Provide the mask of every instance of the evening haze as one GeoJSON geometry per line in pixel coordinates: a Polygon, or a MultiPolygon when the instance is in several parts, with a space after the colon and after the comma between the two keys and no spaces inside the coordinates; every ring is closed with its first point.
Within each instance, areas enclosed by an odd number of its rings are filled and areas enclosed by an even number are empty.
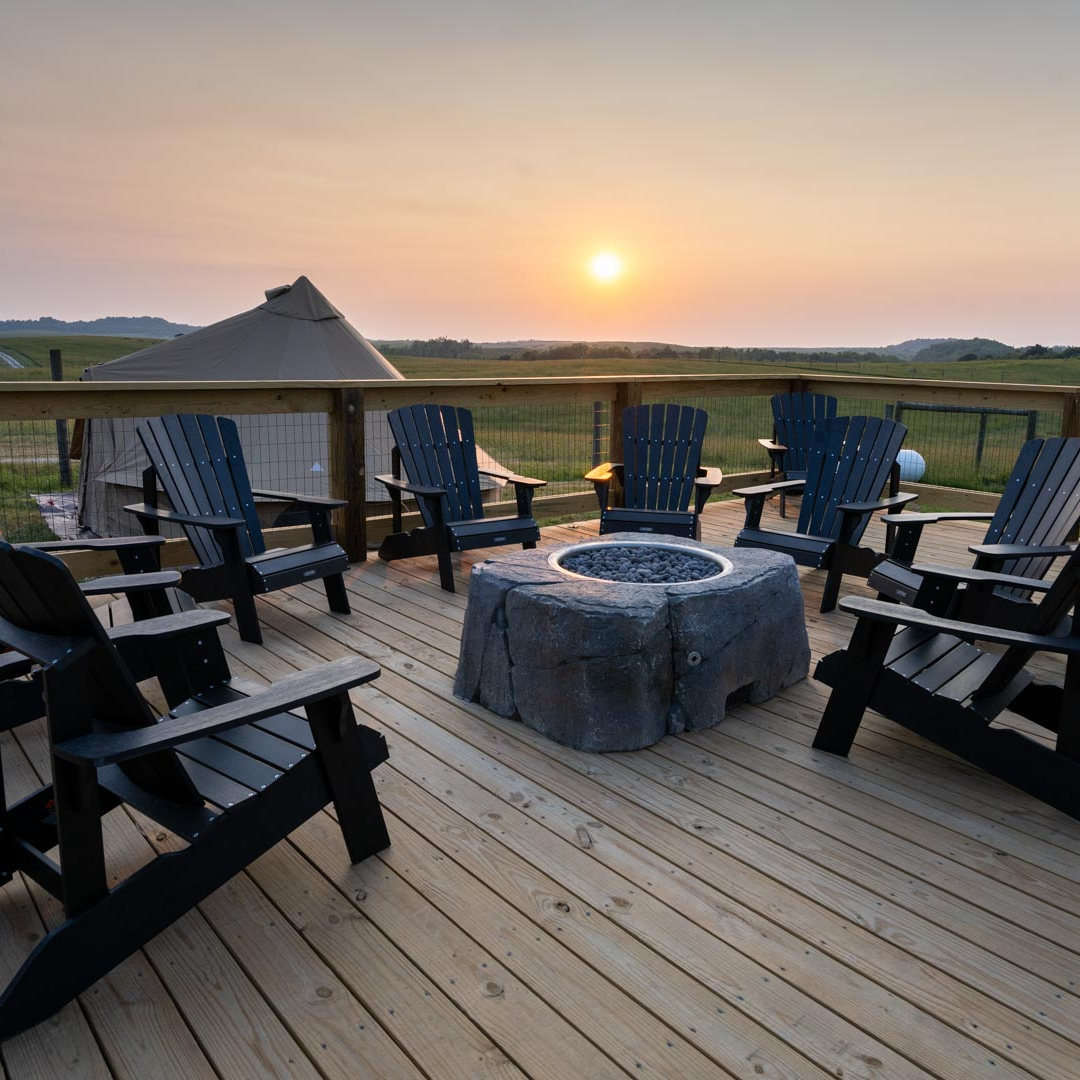
{"type": "Polygon", "coordinates": [[[684,2],[331,2],[44,2],[4,8],[0,126],[0,318],[154,315],[203,324],[256,305],[264,289],[306,274],[367,336],[659,340],[690,344],[879,345],[916,336],[985,336],[1016,344],[1080,342],[1080,63],[1080,4],[1069,2],[684,2]],[[620,273],[604,279],[590,269],[598,253],[619,259],[620,273]]]}

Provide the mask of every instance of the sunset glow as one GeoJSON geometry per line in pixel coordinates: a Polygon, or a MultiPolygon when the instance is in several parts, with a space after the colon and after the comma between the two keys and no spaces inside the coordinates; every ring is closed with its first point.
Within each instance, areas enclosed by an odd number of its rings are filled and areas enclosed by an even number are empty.
{"type": "Polygon", "coordinates": [[[0,112],[0,237],[0,318],[150,314],[204,324],[245,309],[267,288],[307,274],[366,335],[390,338],[640,340],[739,345],[882,345],[918,336],[985,336],[1012,343],[1071,343],[1080,337],[1080,216],[1077,212],[1080,5],[1062,0],[865,5],[852,0],[744,5],[689,0],[676,11],[639,0],[599,3],[466,0],[450,7],[427,0],[400,5],[268,0],[257,6],[202,0],[177,5],[60,1],[9,6],[0,42],[6,106],[0,112]]]}

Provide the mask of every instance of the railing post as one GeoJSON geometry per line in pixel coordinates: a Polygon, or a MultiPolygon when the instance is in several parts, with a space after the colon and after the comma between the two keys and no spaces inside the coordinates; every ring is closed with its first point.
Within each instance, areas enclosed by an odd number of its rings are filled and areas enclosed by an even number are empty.
{"type": "MultiPolygon", "coordinates": [[[[1071,437],[1080,436],[1080,393],[1068,393],[1063,395],[1062,400],[1061,437],[1071,437]]],[[[1080,522],[1070,530],[1068,539],[1075,540],[1080,536],[1080,522]]]]}
{"type": "Polygon", "coordinates": [[[345,500],[347,505],[335,514],[336,535],[352,562],[366,561],[367,555],[365,427],[364,422],[364,390],[347,387],[333,391],[333,401],[329,415],[331,474],[331,497],[345,500]]]}
{"type": "MultiPolygon", "coordinates": [[[[60,485],[65,489],[70,489],[72,485],[72,478],[69,451],[67,419],[56,419],[55,424],[60,485]]],[[[50,349],[49,353],[52,381],[63,381],[62,353],[60,349],[50,349]]]]}
{"type": "MultiPolygon", "coordinates": [[[[642,403],[642,383],[635,381],[619,381],[616,385],[615,396],[611,406],[609,450],[609,460],[613,462],[623,462],[623,412],[626,408],[637,407],[642,403]]],[[[612,484],[612,495],[613,505],[622,505],[622,488],[617,482],[612,484]]]]}

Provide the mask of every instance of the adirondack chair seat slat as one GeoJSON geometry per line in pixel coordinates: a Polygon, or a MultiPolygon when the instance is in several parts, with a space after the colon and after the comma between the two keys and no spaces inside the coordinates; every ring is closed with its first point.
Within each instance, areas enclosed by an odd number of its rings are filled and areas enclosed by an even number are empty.
{"type": "Polygon", "coordinates": [[[379,558],[386,561],[431,554],[437,555],[441,588],[452,593],[455,589],[451,553],[478,548],[521,543],[524,548],[535,548],[540,533],[531,511],[535,490],[547,482],[485,469],[488,474],[502,478],[515,487],[516,517],[485,518],[472,416],[468,409],[435,405],[418,405],[391,411],[387,416],[396,442],[392,457],[393,475],[376,477],[389,492],[393,509],[393,533],[385,537],[379,548],[379,558]],[[414,496],[423,524],[407,533],[402,529],[402,500],[405,495],[414,496]],[[408,479],[401,477],[402,467],[408,479]]]}
{"type": "Polygon", "coordinates": [[[150,660],[172,714],[159,719],[142,697],[130,670],[66,568],[53,556],[0,543],[0,640],[38,665],[48,704],[52,783],[13,806],[0,805],[0,882],[21,869],[64,903],[66,918],[41,938],[0,998],[0,1041],[42,1021],[333,800],[350,859],[357,862],[390,843],[370,773],[388,754],[383,736],[356,724],[348,691],[379,676],[378,666],[363,657],[351,657],[295,674],[250,697],[234,687],[213,618],[192,618],[192,613],[157,620],[157,641],[144,623],[138,643],[150,660]],[[102,816],[123,802],[189,843],[184,849],[159,856],[117,883],[107,878],[102,816]]]}
{"type": "Polygon", "coordinates": [[[252,491],[235,421],[201,414],[156,417],[138,425],[137,432],[151,464],[143,473],[143,503],[127,507],[151,534],[164,522],[182,527],[199,564],[182,571],[182,588],[197,601],[231,599],[242,640],[262,643],[254,596],[314,580],[323,580],[330,610],[345,614],[351,611],[342,573],[349,568],[346,553],[334,540],[330,515],[343,501],[261,489],[252,491]],[[314,539],[312,544],[268,552],[256,510],[256,499],[263,496],[293,502],[308,513],[314,539]],[[157,508],[159,483],[172,509],[168,511],[157,508]]]}
{"type": "Polygon", "coordinates": [[[282,770],[267,763],[265,759],[241,751],[214,737],[193,740],[185,744],[181,752],[182,758],[190,759],[254,791],[263,790],[282,774],[282,770]]]}
{"type": "Polygon", "coordinates": [[[463,521],[452,523],[447,526],[451,539],[452,550],[460,551],[489,546],[496,546],[519,543],[524,544],[537,542],[540,536],[538,524],[531,518],[505,517],[463,521]]]}
{"type": "Polygon", "coordinates": [[[774,550],[791,555],[797,564],[817,568],[826,566],[836,545],[835,540],[831,538],[780,532],[767,530],[742,529],[739,534],[736,546],[774,550]]]}
{"type": "Polygon", "coordinates": [[[601,535],[616,532],[640,532],[700,539],[700,515],[709,497],[723,479],[719,469],[699,465],[708,416],[703,410],[672,404],[653,404],[626,408],[622,414],[623,462],[608,462],[593,468],[584,477],[593,483],[601,513],[599,531],[601,535]],[[611,483],[617,478],[623,489],[623,506],[612,505],[611,483]]]}
{"type": "Polygon", "coordinates": [[[762,547],[790,554],[798,564],[828,570],[820,611],[827,612],[835,607],[844,573],[853,573],[866,577],[885,556],[859,545],[873,511],[904,505],[918,496],[898,492],[899,473],[895,461],[907,429],[891,420],[862,416],[832,417],[815,422],[806,457],[806,479],[737,489],[734,493],[745,499],[746,515],[743,529],[736,537],[735,546],[762,547]],[[766,500],[773,494],[792,490],[793,484],[801,487],[802,499],[797,527],[793,533],[761,528],[761,518],[766,500]]]}
{"type": "Polygon", "coordinates": [[[605,532],[637,532],[686,537],[693,537],[697,521],[697,515],[689,511],[685,512],[653,510],[646,515],[634,510],[618,507],[611,507],[604,514],[605,532]]]}

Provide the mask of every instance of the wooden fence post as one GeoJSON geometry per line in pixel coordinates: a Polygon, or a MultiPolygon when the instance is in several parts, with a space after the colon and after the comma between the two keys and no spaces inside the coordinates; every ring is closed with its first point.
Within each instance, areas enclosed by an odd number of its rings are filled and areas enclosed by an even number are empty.
{"type": "Polygon", "coordinates": [[[365,561],[367,557],[365,428],[364,421],[364,390],[347,387],[333,391],[333,404],[329,414],[331,474],[331,497],[344,499],[347,505],[336,513],[336,533],[350,560],[354,562],[365,561]]]}
{"type": "MultiPolygon", "coordinates": [[[[620,381],[616,384],[615,397],[611,404],[609,451],[609,462],[623,462],[623,412],[626,408],[637,407],[642,403],[642,383],[635,381],[620,381]]],[[[621,486],[616,478],[611,487],[611,505],[623,505],[623,494],[621,486]]]]}
{"type": "MultiPolygon", "coordinates": [[[[55,424],[59,475],[60,485],[65,491],[72,488],[72,478],[69,451],[67,419],[56,419],[55,424]]],[[[63,381],[62,353],[60,349],[50,349],[49,353],[52,381],[63,381]]]]}
{"type": "MultiPolygon", "coordinates": [[[[1067,393],[1062,396],[1061,436],[1066,437],[1080,436],[1080,393],[1067,393]]],[[[1068,539],[1074,541],[1080,538],[1080,522],[1070,530],[1068,539]]]]}

